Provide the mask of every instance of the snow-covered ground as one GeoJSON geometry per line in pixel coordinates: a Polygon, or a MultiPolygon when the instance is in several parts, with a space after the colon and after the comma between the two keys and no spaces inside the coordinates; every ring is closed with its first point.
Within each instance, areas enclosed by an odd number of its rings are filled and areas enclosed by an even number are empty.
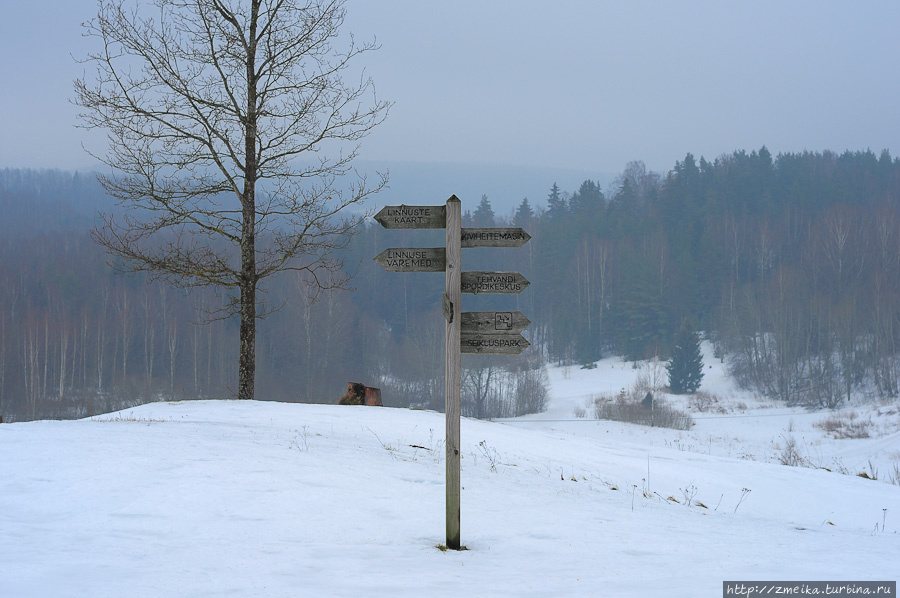
{"type": "Polygon", "coordinates": [[[552,400],[547,413],[503,422],[462,421],[462,534],[467,551],[440,551],[444,530],[443,415],[429,411],[229,401],[159,403],[82,421],[17,423],[0,426],[0,596],[355,596],[721,596],[723,580],[897,580],[900,576],[900,486],[888,482],[890,465],[900,462],[897,406],[855,407],[858,419],[872,418],[869,438],[835,440],[813,425],[828,414],[772,407],[732,389],[716,361],[701,386],[719,399],[705,412],[692,411],[697,425],[686,432],[591,420],[590,396],[630,387],[640,370],[611,358],[592,370],[551,370],[552,400]],[[787,467],[778,461],[790,436],[807,465],[831,468],[787,467]],[[877,468],[877,482],[854,475],[877,468]],[[574,417],[578,408],[586,409],[588,418],[574,417]]]}
{"type": "Polygon", "coordinates": [[[581,369],[576,366],[549,370],[553,399],[546,412],[507,421],[520,423],[524,427],[549,427],[571,433],[651,446],[662,446],[695,453],[780,464],[791,460],[803,467],[818,468],[851,475],[864,474],[882,481],[900,483],[900,401],[882,403],[866,400],[831,411],[813,411],[800,407],[786,407],[739,389],[728,376],[725,366],[713,357],[711,344],[703,342],[705,370],[700,390],[711,396],[709,403],[698,406],[695,397],[658,394],[667,404],[691,414],[695,425],[688,431],[617,424],[593,419],[592,399],[599,395],[614,396],[623,390],[630,390],[638,377],[653,379],[654,367],[657,381],[667,382],[664,364],[647,362],[635,364],[611,357],[598,363],[596,369],[581,369]],[[847,431],[860,438],[839,438],[823,429],[823,423],[830,421],[852,427],[847,431]],[[578,410],[583,410],[584,418],[575,416],[578,410]]]}

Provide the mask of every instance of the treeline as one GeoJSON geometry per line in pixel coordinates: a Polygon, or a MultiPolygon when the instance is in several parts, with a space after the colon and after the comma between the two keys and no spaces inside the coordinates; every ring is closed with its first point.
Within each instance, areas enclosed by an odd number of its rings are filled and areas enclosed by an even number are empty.
{"type": "MultiPolygon", "coordinates": [[[[219,317],[228,298],[208,288],[181,290],[142,277],[116,274],[88,233],[98,210],[116,210],[91,176],[53,171],[2,170],[0,178],[0,274],[0,416],[3,421],[81,417],[160,400],[234,397],[237,365],[237,320],[219,317]]],[[[415,319],[423,331],[418,352],[400,345],[380,314],[357,306],[366,303],[349,290],[320,291],[302,276],[286,275],[272,279],[260,296],[261,310],[270,313],[260,326],[257,341],[257,398],[301,402],[335,402],[351,380],[382,387],[385,405],[443,408],[443,327],[423,316],[415,319]]],[[[547,392],[539,362],[503,364],[473,377],[467,368],[464,412],[468,415],[516,415],[541,408],[547,392]],[[477,379],[488,384],[484,387],[468,381],[477,379]]]]}
{"type": "MultiPolygon", "coordinates": [[[[648,171],[641,162],[631,162],[608,190],[589,179],[570,194],[553,185],[540,205],[524,198],[513,214],[495,215],[488,197],[466,204],[465,226],[522,226],[534,239],[521,249],[463,250],[464,269],[521,271],[533,284],[519,296],[464,296],[463,310],[520,309],[534,322],[526,333],[533,344],[532,357],[554,362],[588,364],[611,352],[633,360],[669,356],[674,335],[687,318],[706,333],[742,384],[787,402],[831,406],[857,392],[896,397],[900,371],[900,160],[870,152],[780,154],[774,158],[765,147],[749,153],[740,151],[709,161],[688,155],[664,175],[648,171]]],[[[420,346],[431,321],[438,322],[441,276],[385,274],[366,260],[386,247],[441,245],[441,238],[425,232],[384,231],[375,225],[368,227],[356,249],[362,266],[353,299],[362,313],[385,318],[399,353],[424,354],[420,346]]]]}
{"type": "MultiPolygon", "coordinates": [[[[533,347],[519,358],[474,356],[464,359],[464,414],[481,417],[511,416],[542,409],[546,401],[545,362],[588,364],[612,352],[633,359],[669,355],[673,337],[687,317],[707,334],[742,383],[786,402],[831,406],[855,393],[897,396],[900,373],[900,162],[885,152],[771,154],[765,148],[697,161],[689,154],[666,174],[650,173],[641,162],[630,163],[609,189],[587,180],[571,193],[552,185],[508,214],[495,214],[489,198],[463,198],[464,226],[522,226],[534,237],[521,249],[464,249],[465,270],[520,271],[532,284],[519,295],[464,295],[464,311],[521,310],[533,323],[524,333],[533,347]]],[[[0,413],[5,420],[83,416],[153,400],[234,396],[237,322],[214,319],[227,298],[203,288],[187,292],[114,273],[88,233],[98,209],[113,209],[91,176],[51,171],[4,170],[0,172],[0,413]]],[[[290,274],[272,280],[261,298],[270,314],[258,330],[257,396],[262,399],[332,403],[351,380],[382,387],[386,405],[443,407],[442,275],[386,273],[371,260],[385,248],[443,246],[443,231],[388,231],[373,223],[363,226],[344,256],[354,289],[313,294],[310,282],[290,274]]]]}

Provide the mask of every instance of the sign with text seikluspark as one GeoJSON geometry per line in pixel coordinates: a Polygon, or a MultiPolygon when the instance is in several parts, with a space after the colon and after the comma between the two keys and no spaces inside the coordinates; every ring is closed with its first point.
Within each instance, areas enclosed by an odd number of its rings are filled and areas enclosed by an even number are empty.
{"type": "Polygon", "coordinates": [[[461,275],[461,292],[473,294],[485,293],[502,294],[519,294],[531,283],[517,272],[463,271],[461,275]]]}
{"type": "Polygon", "coordinates": [[[387,271],[396,272],[445,272],[446,256],[446,248],[440,247],[438,248],[390,248],[385,250],[373,259],[387,271]]]}
{"type": "Polygon", "coordinates": [[[460,338],[461,354],[495,354],[518,355],[531,345],[521,334],[475,334],[462,332],[460,338]]]}
{"type": "Polygon", "coordinates": [[[461,248],[473,248],[480,247],[484,248],[511,247],[520,247],[529,241],[531,237],[527,232],[520,228],[461,228],[461,248]]]}
{"type": "Polygon", "coordinates": [[[387,229],[425,229],[446,228],[446,206],[411,206],[402,205],[398,206],[384,206],[373,218],[387,229]]]}

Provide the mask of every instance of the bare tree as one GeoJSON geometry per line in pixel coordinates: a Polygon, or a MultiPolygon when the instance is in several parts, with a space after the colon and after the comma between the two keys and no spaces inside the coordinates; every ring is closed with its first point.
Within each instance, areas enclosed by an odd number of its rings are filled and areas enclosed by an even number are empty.
{"type": "Polygon", "coordinates": [[[0,315],[0,423],[3,423],[6,376],[6,347],[7,343],[6,326],[6,314],[5,312],[0,315]]]}
{"type": "Polygon", "coordinates": [[[59,366],[58,370],[59,378],[57,399],[61,403],[65,396],[67,369],[66,371],[69,343],[70,327],[65,315],[61,314],[58,329],[57,338],[59,350],[59,366]]]}
{"type": "Polygon", "coordinates": [[[108,131],[109,153],[99,157],[114,173],[99,178],[106,191],[132,210],[120,220],[107,215],[94,232],[94,239],[119,258],[125,269],[144,272],[182,287],[210,285],[224,290],[228,300],[220,316],[240,314],[240,341],[237,397],[247,399],[254,397],[256,319],[265,315],[256,298],[261,281],[283,270],[304,270],[323,285],[341,285],[346,280],[332,275],[342,267],[334,252],[346,244],[359,219],[337,217],[344,208],[358,204],[387,184],[383,174],[371,185],[364,176],[349,177],[360,140],[385,119],[389,104],[376,98],[372,81],[363,75],[350,85],[343,78],[355,57],[375,48],[374,43],[357,44],[352,37],[338,38],[345,14],[343,0],[153,0],[152,17],[123,0],[99,0],[98,16],[85,25],[87,36],[98,39],[101,48],[84,61],[96,67],[94,78],[76,80],[75,89],[83,126],[108,131]]]}
{"type": "Polygon", "coordinates": [[[166,325],[167,337],[166,336],[169,361],[169,396],[173,401],[175,397],[175,378],[176,362],[179,350],[178,337],[178,320],[171,316],[167,321],[166,325]]]}
{"type": "Polygon", "coordinates": [[[104,389],[104,357],[108,340],[106,315],[110,305],[110,291],[108,286],[103,285],[100,290],[100,308],[96,320],[96,360],[97,382],[97,395],[103,394],[104,389]]]}
{"type": "Polygon", "coordinates": [[[468,360],[462,376],[463,394],[462,400],[466,415],[480,419],[490,417],[492,392],[494,391],[495,377],[500,375],[500,369],[492,359],[486,359],[482,356],[479,358],[468,360]]]}
{"type": "Polygon", "coordinates": [[[141,328],[143,340],[144,373],[148,390],[152,389],[153,382],[156,351],[156,331],[158,327],[158,316],[151,293],[145,293],[141,294],[139,300],[140,304],[141,328]]]}
{"type": "MultiPolygon", "coordinates": [[[[128,362],[134,329],[134,317],[135,313],[132,307],[131,300],[128,287],[122,287],[115,299],[114,311],[117,319],[118,327],[116,339],[116,347],[121,342],[122,349],[121,358],[121,381],[123,384],[127,382],[128,372],[128,362]]],[[[118,354],[114,353],[114,358],[118,354]]]]}

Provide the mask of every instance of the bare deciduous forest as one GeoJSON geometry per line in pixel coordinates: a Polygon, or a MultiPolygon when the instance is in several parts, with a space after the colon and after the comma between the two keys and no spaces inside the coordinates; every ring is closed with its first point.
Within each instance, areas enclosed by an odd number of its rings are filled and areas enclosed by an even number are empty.
{"type": "MultiPolygon", "coordinates": [[[[534,346],[519,358],[483,357],[464,362],[463,414],[479,417],[502,417],[542,410],[547,399],[543,363],[588,364],[609,353],[636,359],[670,356],[672,339],[687,316],[704,332],[741,384],[779,401],[827,409],[848,401],[897,396],[900,371],[900,161],[883,152],[771,154],[765,149],[697,160],[689,154],[665,174],[650,172],[639,162],[630,163],[609,189],[589,180],[573,191],[560,189],[551,181],[509,214],[495,214],[489,198],[463,198],[464,226],[522,226],[533,240],[517,251],[464,250],[465,269],[521,271],[532,284],[521,296],[465,298],[464,310],[522,310],[533,322],[524,334],[534,346]]],[[[112,208],[93,176],[55,171],[4,170],[0,172],[0,402],[3,421],[79,417],[150,401],[235,396],[237,322],[231,318],[196,324],[231,299],[208,289],[181,290],[113,273],[102,250],[89,239],[98,211],[112,208]]],[[[442,275],[387,275],[371,259],[388,246],[429,246],[431,231],[412,231],[391,238],[374,222],[365,225],[343,256],[355,288],[314,293],[309,281],[292,272],[276,277],[259,301],[274,312],[260,324],[257,345],[257,398],[286,401],[334,402],[350,380],[382,387],[385,405],[441,408],[443,343],[440,303],[442,275]]]]}

